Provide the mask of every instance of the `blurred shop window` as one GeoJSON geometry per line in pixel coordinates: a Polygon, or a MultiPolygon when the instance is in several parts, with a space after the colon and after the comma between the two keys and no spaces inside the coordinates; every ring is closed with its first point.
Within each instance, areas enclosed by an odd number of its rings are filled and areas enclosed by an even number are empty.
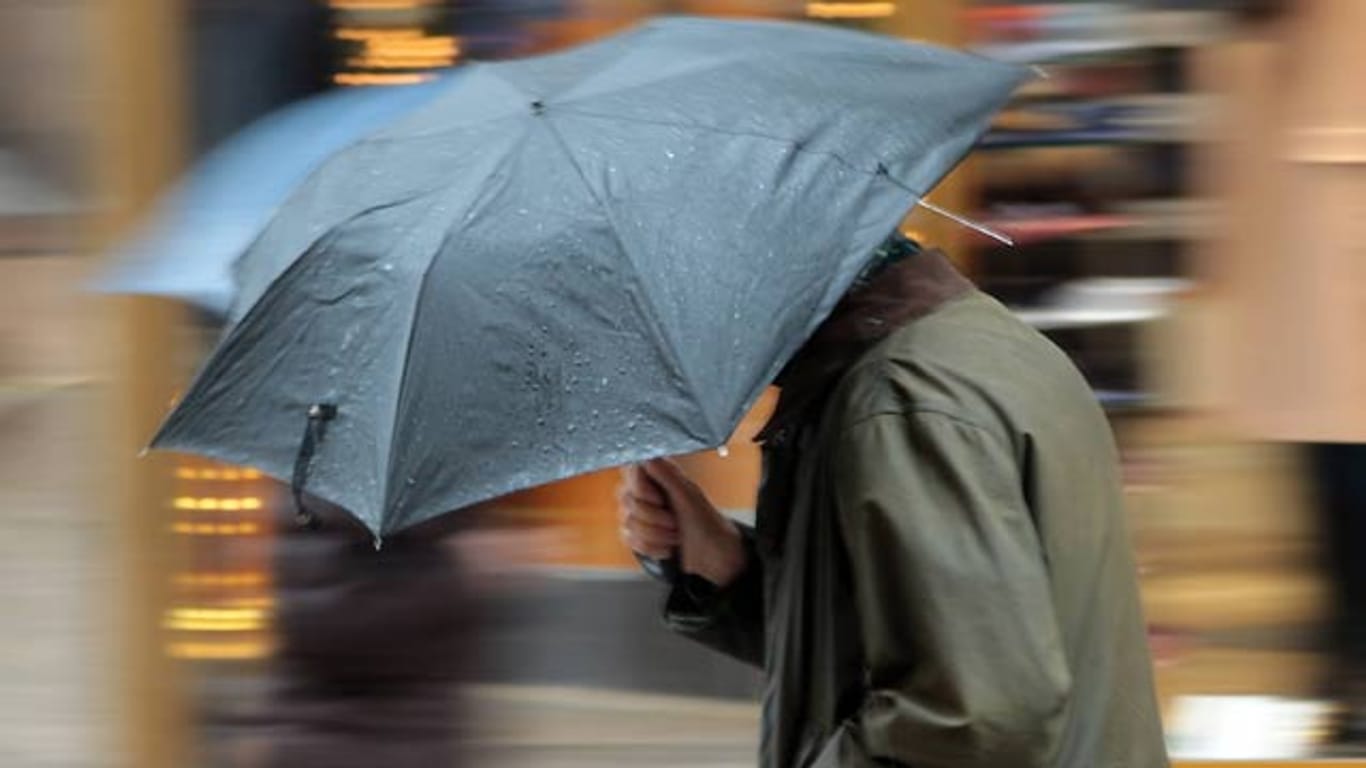
{"type": "Polygon", "coordinates": [[[333,59],[332,82],[336,85],[374,87],[408,85],[432,79],[438,71],[453,66],[463,58],[463,40],[456,34],[454,20],[457,15],[454,6],[440,0],[327,0],[332,16],[331,36],[333,59]]]}

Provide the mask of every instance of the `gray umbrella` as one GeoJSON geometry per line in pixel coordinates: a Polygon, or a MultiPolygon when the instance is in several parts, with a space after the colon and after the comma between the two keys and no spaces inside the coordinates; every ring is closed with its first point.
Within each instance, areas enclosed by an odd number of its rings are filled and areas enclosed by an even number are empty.
{"type": "Polygon", "coordinates": [[[350,510],[379,536],[511,491],[614,465],[721,445],[785,362],[815,329],[905,213],[966,153],[1027,71],[951,51],[813,25],[683,19],[662,20],[566,54],[477,66],[418,111],[332,157],[295,194],[240,262],[234,325],[153,444],[253,466],[350,510]]]}

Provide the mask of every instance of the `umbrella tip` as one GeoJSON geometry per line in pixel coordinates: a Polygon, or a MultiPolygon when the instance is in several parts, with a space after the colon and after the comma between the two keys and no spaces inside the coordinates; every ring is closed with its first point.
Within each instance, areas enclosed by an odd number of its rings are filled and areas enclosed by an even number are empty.
{"type": "Polygon", "coordinates": [[[143,459],[147,457],[150,451],[150,447],[145,447],[141,448],[135,456],[139,459],[143,459]]]}

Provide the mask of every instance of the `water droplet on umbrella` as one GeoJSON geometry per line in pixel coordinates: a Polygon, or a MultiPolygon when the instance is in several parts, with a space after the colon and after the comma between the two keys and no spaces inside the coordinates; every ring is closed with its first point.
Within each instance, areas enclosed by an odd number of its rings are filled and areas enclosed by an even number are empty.
{"type": "Polygon", "coordinates": [[[609,384],[609,380],[606,376],[601,379],[601,385],[605,387],[609,384]]]}
{"type": "Polygon", "coordinates": [[[405,479],[405,485],[410,486],[410,487],[416,484],[416,478],[411,476],[410,476],[405,479]]]}

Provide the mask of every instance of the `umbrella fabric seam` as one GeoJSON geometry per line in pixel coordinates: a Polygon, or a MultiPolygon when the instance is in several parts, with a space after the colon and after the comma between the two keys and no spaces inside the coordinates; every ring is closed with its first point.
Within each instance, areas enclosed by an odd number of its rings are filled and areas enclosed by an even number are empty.
{"type": "MultiPolygon", "coordinates": [[[[867,170],[858,166],[839,154],[825,150],[809,150],[798,140],[756,132],[731,130],[698,123],[679,123],[635,117],[622,117],[573,109],[560,108],[556,111],[564,114],[601,120],[615,120],[667,127],[689,129],[719,134],[764,140],[793,146],[795,151],[804,154],[831,158],[852,171],[878,179],[884,179],[895,187],[909,194],[912,198],[907,210],[919,204],[924,195],[890,174],[886,166],[880,161],[875,169],[867,170]]],[[[779,361],[773,365],[768,377],[770,382],[786,361],[779,361]]],[[[728,430],[717,430],[708,413],[703,409],[709,425],[713,430],[730,432],[728,430]]],[[[605,205],[598,201],[600,205],[611,222],[610,214],[605,205]]],[[[855,222],[846,222],[846,232],[855,227],[855,222]]],[[[558,131],[553,131],[563,147],[565,143],[558,131]]],[[[758,399],[756,394],[746,398],[746,402],[758,399]]],[[[670,345],[670,352],[677,360],[677,355],[670,345]]],[[[575,169],[583,175],[575,160],[575,169]]],[[[736,421],[735,416],[731,415],[731,420],[736,421]]]]}
{"type": "Polygon", "coordinates": [[[666,121],[630,116],[620,116],[562,107],[559,111],[572,115],[603,120],[616,120],[674,128],[692,129],[725,135],[758,139],[791,145],[794,150],[803,154],[828,157],[836,161],[850,170],[872,176],[884,176],[918,197],[923,196],[908,185],[896,179],[883,169],[882,163],[872,169],[863,168],[838,153],[827,150],[812,150],[801,140],[756,132],[728,129],[699,123],[666,121]]]}
{"type": "MultiPolygon", "coordinates": [[[[418,289],[414,300],[412,314],[409,326],[403,363],[400,371],[395,405],[390,427],[390,441],[391,448],[386,457],[383,475],[385,485],[380,513],[383,520],[393,499],[390,498],[390,489],[394,484],[394,464],[393,437],[399,433],[399,421],[405,409],[408,375],[413,356],[413,343],[419,324],[419,317],[423,308],[423,299],[427,291],[431,271],[446,248],[454,239],[464,233],[468,215],[479,208],[490,193],[487,185],[481,185],[480,191],[470,202],[464,212],[466,216],[458,227],[453,227],[446,233],[433,251],[418,280],[418,289]]],[[[434,199],[421,218],[427,217],[438,202],[434,199]]],[[[382,525],[379,532],[381,536],[388,532],[382,525]]]]}
{"type": "MultiPolygon", "coordinates": [[[[419,324],[419,319],[423,306],[423,299],[427,292],[429,275],[447,245],[464,231],[462,227],[449,230],[434,250],[418,279],[418,286],[414,300],[405,346],[403,363],[400,370],[394,409],[390,421],[390,448],[385,458],[383,476],[384,487],[380,507],[381,525],[377,534],[381,537],[390,531],[382,525],[391,504],[390,490],[394,485],[394,437],[399,431],[399,423],[405,409],[408,375],[413,357],[414,340],[419,324]]],[[[470,204],[466,212],[474,209],[484,197],[478,196],[470,204]]],[[[428,216],[436,204],[434,200],[422,217],[428,216]]]]}
{"type": "MultiPolygon", "coordinates": [[[[328,227],[307,243],[297,257],[263,286],[258,295],[251,299],[253,304],[268,293],[300,260],[327,238],[333,236],[338,229],[362,217],[378,211],[405,205],[442,191],[445,187],[436,187],[411,193],[397,200],[366,207],[328,227]]],[[[241,279],[241,266],[248,257],[253,255],[258,246],[272,230],[275,223],[273,218],[271,223],[261,231],[231,265],[231,275],[238,294],[228,313],[229,326],[233,327],[245,320],[250,313],[250,309],[242,313],[241,317],[234,320],[233,316],[243,302],[241,279]]],[[[299,192],[283,205],[281,209],[293,202],[303,190],[302,186],[299,192]]],[[[315,170],[314,174],[320,175],[325,169],[326,165],[315,170]]],[[[314,180],[311,175],[306,184],[314,180]]]]}
{"type": "MultiPolygon", "coordinates": [[[[432,192],[428,191],[398,201],[371,206],[356,213],[322,233],[311,242],[304,253],[268,284],[241,319],[230,328],[222,344],[231,344],[244,329],[249,327],[249,320],[266,304],[263,300],[312,260],[309,254],[317,254],[327,247],[327,242],[337,236],[340,228],[367,215],[407,204],[432,192]]],[[[282,482],[289,482],[289,470],[284,468],[276,470],[252,459],[248,451],[219,449],[215,446],[192,446],[172,438],[169,444],[162,443],[179,426],[179,422],[168,420],[153,437],[149,444],[153,448],[189,450],[224,461],[253,467],[282,482]]],[[[181,412],[181,407],[189,402],[202,400],[205,395],[199,394],[199,383],[212,371],[213,359],[198,373],[186,391],[187,395],[171,415],[181,412]]],[[[332,504],[342,505],[340,500],[310,490],[309,494],[332,504]]]]}
{"type": "MultiPolygon", "coordinates": [[[[393,484],[394,438],[399,429],[399,420],[403,411],[409,367],[412,359],[413,343],[418,326],[418,317],[421,312],[423,298],[427,288],[427,277],[446,245],[459,230],[453,228],[442,239],[421,271],[409,321],[409,327],[405,340],[404,359],[400,369],[393,412],[389,420],[389,448],[386,452],[383,470],[381,474],[383,484],[379,509],[380,526],[376,534],[381,538],[388,532],[383,525],[390,503],[390,489],[393,484]]],[[[419,218],[424,220],[438,204],[434,199],[419,218]]]]}
{"type": "MultiPolygon", "coordinates": [[[[692,400],[712,434],[702,437],[704,442],[712,442],[726,439],[729,435],[722,435],[713,420],[712,415],[700,400],[694,378],[688,370],[672,339],[658,326],[652,313],[642,312],[641,314],[662,348],[667,350],[671,361],[682,377],[692,396],[692,400]]],[[[563,136],[551,120],[543,118],[545,126],[556,141],[583,184],[586,190],[602,212],[607,222],[608,228],[621,251],[635,269],[637,282],[640,269],[627,246],[621,239],[610,209],[599,196],[563,136]]],[[[641,294],[646,302],[650,301],[648,293],[641,284],[641,294]]]]}

